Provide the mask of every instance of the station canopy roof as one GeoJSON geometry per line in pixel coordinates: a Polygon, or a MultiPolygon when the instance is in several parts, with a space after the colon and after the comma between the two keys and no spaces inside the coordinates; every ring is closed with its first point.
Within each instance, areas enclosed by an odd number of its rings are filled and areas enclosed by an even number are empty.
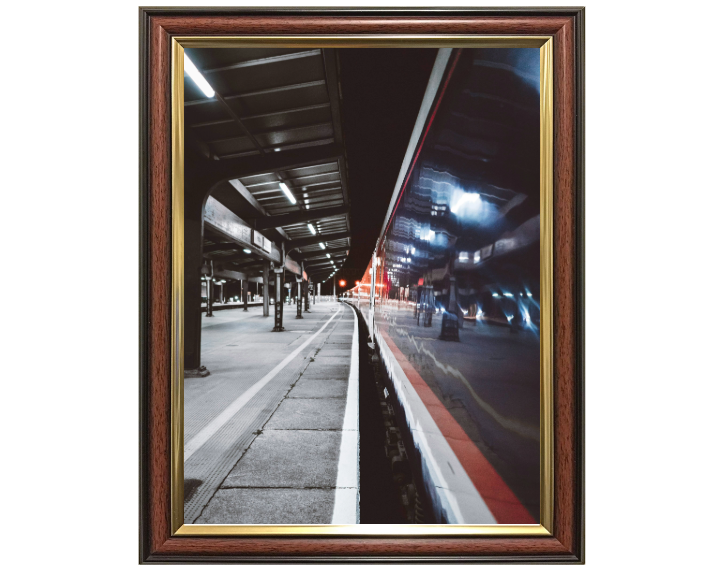
{"type": "MultiPolygon", "coordinates": [[[[333,271],[333,265],[340,268],[350,247],[349,195],[347,185],[347,169],[340,117],[341,95],[336,51],[332,49],[188,48],[185,53],[216,93],[208,98],[185,70],[185,104],[186,164],[199,155],[219,166],[244,158],[250,167],[257,158],[257,171],[250,170],[215,187],[212,195],[255,229],[279,245],[283,242],[291,258],[303,262],[308,273],[316,280],[325,280],[333,271]]],[[[246,269],[263,264],[258,258],[211,232],[205,234],[204,255],[228,269],[246,269]]]]}

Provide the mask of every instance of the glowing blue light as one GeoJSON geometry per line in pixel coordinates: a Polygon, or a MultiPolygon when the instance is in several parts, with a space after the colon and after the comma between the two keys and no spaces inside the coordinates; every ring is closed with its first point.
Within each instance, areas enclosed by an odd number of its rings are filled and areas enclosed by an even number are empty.
{"type": "Polygon", "coordinates": [[[493,293],[493,297],[498,298],[501,296],[497,293],[493,293]]]}
{"type": "Polygon", "coordinates": [[[475,193],[469,193],[461,192],[458,199],[451,205],[451,213],[458,214],[463,208],[463,211],[467,209],[471,210],[479,208],[482,201],[479,194],[475,193]]]}
{"type": "Polygon", "coordinates": [[[529,297],[532,297],[532,293],[528,292],[525,294],[529,297]]]}
{"type": "Polygon", "coordinates": [[[513,297],[513,294],[511,293],[505,292],[504,291],[503,296],[508,297],[513,297]]]}

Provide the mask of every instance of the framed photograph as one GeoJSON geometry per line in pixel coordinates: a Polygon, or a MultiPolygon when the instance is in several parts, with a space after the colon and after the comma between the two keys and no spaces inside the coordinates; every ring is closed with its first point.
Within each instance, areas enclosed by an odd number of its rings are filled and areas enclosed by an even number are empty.
{"type": "Polygon", "coordinates": [[[140,563],[438,561],[583,563],[583,95],[584,9],[194,9],[140,8],[141,337],[140,563]]]}

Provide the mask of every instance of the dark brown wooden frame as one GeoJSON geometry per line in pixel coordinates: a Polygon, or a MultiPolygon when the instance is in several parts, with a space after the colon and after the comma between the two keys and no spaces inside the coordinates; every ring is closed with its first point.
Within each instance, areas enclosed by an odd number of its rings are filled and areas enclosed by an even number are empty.
{"type": "Polygon", "coordinates": [[[584,343],[584,108],[584,8],[503,9],[348,9],[196,9],[140,8],[140,278],[140,563],[199,562],[446,562],[450,561],[577,563],[584,562],[584,461],[583,457],[584,343]],[[554,41],[554,412],[555,476],[553,537],[302,537],[172,537],[170,527],[170,430],[171,170],[170,40],[177,35],[376,34],[553,35],[554,41]]]}

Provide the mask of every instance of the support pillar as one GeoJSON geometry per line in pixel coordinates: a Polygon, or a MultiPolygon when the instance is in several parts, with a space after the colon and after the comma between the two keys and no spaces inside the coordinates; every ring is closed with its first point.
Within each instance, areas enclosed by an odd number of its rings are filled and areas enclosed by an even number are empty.
{"type": "Polygon", "coordinates": [[[296,289],[297,299],[296,297],[297,312],[296,319],[303,319],[302,312],[302,275],[296,281],[296,289]]]}
{"type": "Polygon", "coordinates": [[[458,310],[456,294],[456,279],[454,273],[450,278],[450,283],[448,308],[442,317],[442,322],[441,333],[438,339],[450,341],[459,341],[459,327],[458,310]]]}
{"type": "Polygon", "coordinates": [[[269,314],[269,306],[270,296],[269,283],[270,265],[267,261],[263,266],[263,316],[268,318],[269,314]]]}
{"type": "Polygon", "coordinates": [[[305,307],[305,311],[308,312],[310,311],[310,297],[309,299],[310,293],[310,286],[309,279],[308,281],[304,281],[304,289],[305,307]]]}
{"type": "Polygon", "coordinates": [[[283,316],[283,309],[282,305],[283,295],[282,291],[283,287],[282,278],[282,269],[280,268],[275,269],[275,324],[272,330],[274,332],[280,332],[285,330],[282,324],[283,316]]]}
{"type": "Polygon", "coordinates": [[[207,298],[206,317],[213,317],[214,289],[214,278],[212,275],[212,262],[210,275],[206,276],[206,290],[207,298]]]}
{"type": "Polygon", "coordinates": [[[241,284],[243,292],[243,311],[246,312],[248,311],[248,289],[249,281],[245,281],[241,280],[241,284]]]}
{"type": "Polygon", "coordinates": [[[206,376],[210,373],[201,363],[201,333],[202,323],[201,290],[204,279],[202,270],[203,266],[203,230],[204,200],[207,189],[207,184],[197,180],[190,174],[186,174],[185,181],[184,208],[184,297],[183,301],[184,311],[183,355],[184,359],[185,378],[201,377],[206,376]]]}

